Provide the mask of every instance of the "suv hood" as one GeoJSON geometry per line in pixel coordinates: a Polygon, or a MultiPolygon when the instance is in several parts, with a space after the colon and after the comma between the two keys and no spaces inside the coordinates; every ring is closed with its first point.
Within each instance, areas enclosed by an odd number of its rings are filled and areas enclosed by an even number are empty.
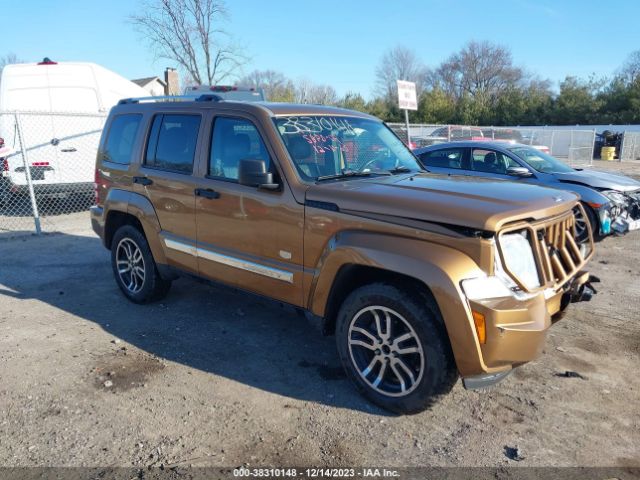
{"type": "Polygon", "coordinates": [[[507,223],[525,219],[542,219],[565,212],[574,206],[579,197],[569,192],[538,186],[499,180],[425,173],[399,176],[363,178],[354,180],[319,183],[307,189],[306,200],[334,205],[343,213],[384,215],[471,228],[495,232],[507,223]]]}
{"type": "Polygon", "coordinates": [[[622,192],[628,192],[640,190],[640,182],[631,178],[626,176],[597,170],[586,169],[584,170],[577,170],[573,172],[562,172],[552,174],[561,182],[576,183],[599,189],[605,189],[616,190],[622,192]]]}

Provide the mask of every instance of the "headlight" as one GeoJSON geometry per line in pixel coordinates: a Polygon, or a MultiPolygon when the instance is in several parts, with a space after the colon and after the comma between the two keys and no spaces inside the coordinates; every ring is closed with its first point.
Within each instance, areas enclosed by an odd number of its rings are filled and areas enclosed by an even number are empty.
{"type": "Polygon", "coordinates": [[[600,193],[606,197],[613,202],[621,204],[625,204],[627,201],[627,199],[625,195],[617,191],[610,190],[608,191],[601,191],[600,193]]]}
{"type": "Polygon", "coordinates": [[[524,231],[502,235],[499,240],[505,266],[508,271],[517,277],[522,284],[530,290],[540,287],[540,280],[530,241],[528,238],[528,231],[524,231]]]}
{"type": "Polygon", "coordinates": [[[508,288],[502,280],[494,276],[489,277],[485,276],[464,280],[461,283],[462,289],[469,300],[481,300],[508,297],[513,296],[513,292],[508,288]]]}

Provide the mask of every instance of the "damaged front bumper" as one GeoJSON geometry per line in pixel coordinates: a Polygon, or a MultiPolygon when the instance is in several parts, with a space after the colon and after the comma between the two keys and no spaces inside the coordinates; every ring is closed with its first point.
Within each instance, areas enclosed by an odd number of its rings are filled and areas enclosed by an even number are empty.
{"type": "Polygon", "coordinates": [[[485,319],[487,331],[486,342],[481,347],[482,356],[485,363],[492,371],[462,378],[465,389],[483,388],[496,384],[504,378],[516,367],[532,360],[539,356],[545,343],[548,330],[552,324],[560,320],[565,314],[570,303],[589,301],[597,292],[592,283],[600,282],[598,278],[586,272],[580,272],[559,291],[548,290],[541,294],[522,302],[515,302],[511,299],[499,299],[470,302],[472,311],[481,312],[485,319]]]}
{"type": "Polygon", "coordinates": [[[597,291],[592,285],[600,280],[586,272],[580,272],[562,287],[557,290],[548,289],[525,300],[519,300],[515,298],[499,298],[480,300],[468,300],[471,311],[479,314],[484,320],[486,332],[484,343],[480,344],[483,361],[491,369],[510,368],[530,361],[538,357],[544,346],[548,330],[552,325],[563,317],[570,303],[589,301],[597,291]]]}
{"type": "MultiPolygon", "coordinates": [[[[570,303],[590,300],[597,290],[592,285],[600,280],[586,272],[584,267],[593,254],[593,238],[579,248],[575,241],[573,216],[569,215],[532,225],[533,234],[528,237],[532,245],[533,259],[540,276],[540,288],[528,290],[512,291],[512,295],[481,296],[483,289],[468,289],[476,283],[462,282],[462,289],[466,296],[470,311],[474,320],[481,319],[484,330],[483,335],[478,334],[480,354],[485,367],[483,372],[470,372],[462,377],[465,388],[481,388],[498,382],[514,368],[537,358],[542,352],[550,326],[562,318],[570,303]]],[[[488,277],[482,280],[487,287],[483,290],[488,293],[495,290],[496,277],[488,277]]],[[[504,278],[504,263],[496,256],[496,267],[494,273],[504,278]]]]}
{"type": "Polygon", "coordinates": [[[614,233],[623,234],[631,231],[640,229],[640,191],[630,193],[613,191],[602,192],[610,201],[603,205],[598,205],[596,209],[598,219],[600,223],[599,228],[601,235],[607,235],[614,233]]]}
{"type": "Polygon", "coordinates": [[[547,310],[551,318],[552,323],[559,321],[565,316],[567,308],[570,303],[574,303],[586,301],[590,301],[597,291],[593,284],[601,282],[599,278],[587,272],[579,272],[572,280],[559,291],[548,299],[547,306],[547,310]]]}

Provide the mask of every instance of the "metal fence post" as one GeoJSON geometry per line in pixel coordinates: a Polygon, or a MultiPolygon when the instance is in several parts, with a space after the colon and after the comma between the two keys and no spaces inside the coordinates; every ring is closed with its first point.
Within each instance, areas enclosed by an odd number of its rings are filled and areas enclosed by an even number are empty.
{"type": "Polygon", "coordinates": [[[568,154],[568,160],[570,165],[575,161],[575,157],[574,155],[575,151],[574,142],[574,132],[572,129],[570,132],[570,138],[568,154]]]}
{"type": "Polygon", "coordinates": [[[589,161],[589,165],[593,167],[593,162],[595,149],[596,131],[594,128],[592,131],[592,137],[589,161]]]}
{"type": "Polygon", "coordinates": [[[28,158],[28,154],[25,140],[22,127],[21,118],[19,114],[15,114],[15,119],[22,155],[28,187],[32,208],[33,218],[34,216],[35,230],[37,235],[41,235],[41,229],[40,220],[37,203],[35,195],[31,176],[30,165],[28,158]]]}

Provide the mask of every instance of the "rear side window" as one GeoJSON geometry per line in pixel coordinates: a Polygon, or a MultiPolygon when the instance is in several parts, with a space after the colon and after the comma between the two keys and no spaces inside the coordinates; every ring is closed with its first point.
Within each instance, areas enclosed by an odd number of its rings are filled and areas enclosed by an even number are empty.
{"type": "Polygon", "coordinates": [[[217,177],[232,180],[238,180],[238,166],[241,159],[260,159],[264,160],[268,171],[270,167],[270,157],[263,141],[257,129],[250,121],[242,119],[220,117],[215,120],[213,131],[208,176],[217,177]]]}
{"type": "Polygon", "coordinates": [[[147,146],[145,161],[145,166],[182,173],[192,173],[193,165],[201,117],[197,115],[162,114],[154,118],[147,146]]]}
{"type": "Polygon", "coordinates": [[[131,161],[133,147],[137,134],[142,116],[138,114],[127,114],[115,117],[112,121],[105,145],[104,156],[105,161],[128,165],[131,161]]]}
{"type": "Polygon", "coordinates": [[[464,150],[462,149],[447,149],[443,150],[438,150],[424,153],[420,155],[420,159],[426,166],[434,167],[458,169],[462,168],[462,162],[464,150]]]}

